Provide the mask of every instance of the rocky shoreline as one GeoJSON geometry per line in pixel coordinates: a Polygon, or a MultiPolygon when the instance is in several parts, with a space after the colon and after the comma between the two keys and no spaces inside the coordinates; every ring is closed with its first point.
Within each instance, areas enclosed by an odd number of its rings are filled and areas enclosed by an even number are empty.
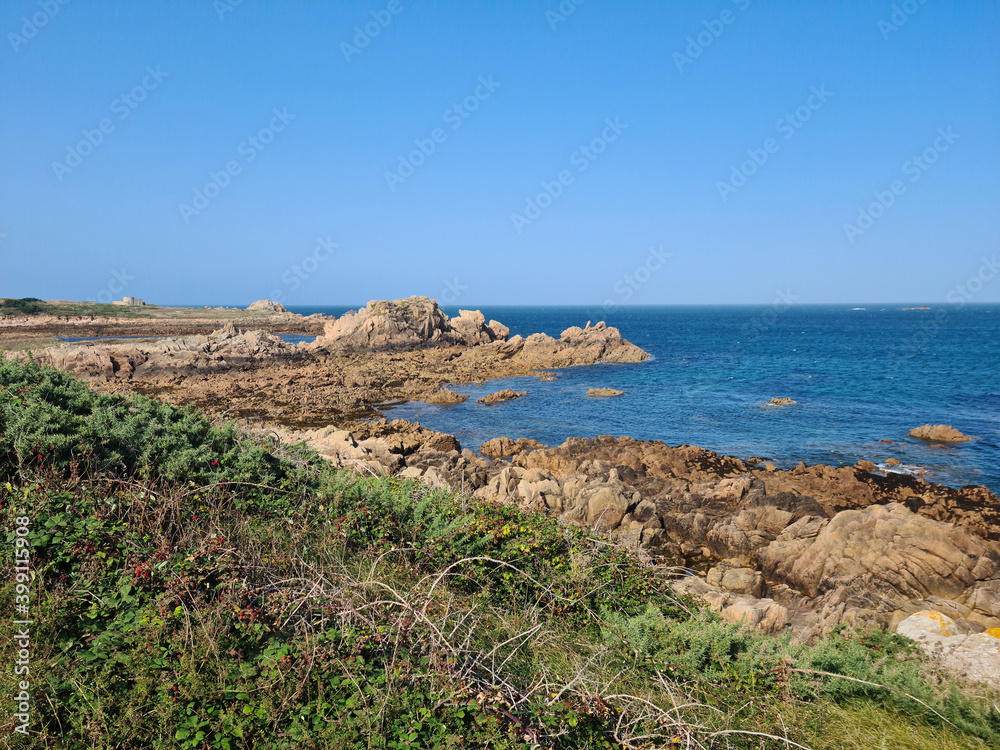
{"type": "Polygon", "coordinates": [[[212,413],[273,431],[287,442],[304,441],[337,465],[365,472],[395,475],[462,492],[482,502],[514,503],[556,514],[565,522],[593,528],[655,562],[691,572],[677,587],[703,599],[727,620],[745,621],[766,632],[790,631],[802,639],[829,632],[839,625],[894,627],[917,612],[932,610],[948,617],[963,634],[976,634],[1000,627],[1000,502],[984,487],[949,488],[907,475],[881,476],[866,466],[798,466],[786,472],[698,448],[621,437],[571,438],[559,447],[543,447],[524,434],[491,440],[477,453],[454,438],[405,421],[379,419],[378,405],[409,400],[451,404],[466,400],[448,386],[514,376],[558,377],[558,368],[600,362],[639,363],[648,355],[602,323],[566,329],[558,339],[542,334],[511,337],[506,326],[469,310],[450,320],[431,299],[416,297],[392,302],[379,301],[338,319],[311,319],[278,312],[286,324],[317,331],[317,340],[292,346],[260,328],[241,331],[235,320],[209,333],[156,340],[51,347],[34,351],[35,359],[72,372],[102,389],[129,389],[178,403],[194,403],[212,413]]]}

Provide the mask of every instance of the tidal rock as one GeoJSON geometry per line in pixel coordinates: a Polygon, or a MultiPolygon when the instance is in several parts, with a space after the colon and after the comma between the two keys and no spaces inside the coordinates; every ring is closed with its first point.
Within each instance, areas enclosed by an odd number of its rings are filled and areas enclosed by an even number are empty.
{"type": "Polygon", "coordinates": [[[926,424],[919,427],[911,429],[908,434],[912,437],[927,441],[947,443],[950,442],[963,442],[972,440],[972,437],[965,435],[961,432],[953,427],[948,425],[936,425],[926,424]]]}
{"type": "Polygon", "coordinates": [[[790,405],[798,403],[792,399],[788,397],[773,397],[769,400],[768,405],[775,406],[785,406],[790,405]]]}
{"type": "Polygon", "coordinates": [[[420,399],[427,403],[442,405],[451,405],[465,402],[470,396],[460,393],[445,387],[437,390],[431,394],[420,399]]]}
{"type": "Polygon", "coordinates": [[[492,393],[478,399],[475,403],[488,404],[494,404],[522,397],[527,395],[527,391],[522,392],[518,392],[511,389],[506,389],[492,393]]]}
{"type": "Polygon", "coordinates": [[[587,392],[587,396],[592,397],[615,397],[624,395],[624,391],[611,388],[590,388],[587,392]]]}

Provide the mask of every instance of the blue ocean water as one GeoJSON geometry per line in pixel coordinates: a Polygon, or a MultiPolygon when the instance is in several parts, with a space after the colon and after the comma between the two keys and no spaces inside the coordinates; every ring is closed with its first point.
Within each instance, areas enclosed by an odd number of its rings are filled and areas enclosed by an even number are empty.
{"type": "MultiPolygon", "coordinates": [[[[880,464],[892,457],[903,463],[893,471],[926,471],[928,480],[950,485],[983,484],[1000,493],[1000,305],[943,305],[907,310],[897,306],[792,306],[782,311],[771,307],[622,307],[610,312],[588,307],[484,307],[479,310],[510,327],[512,335],[544,332],[557,337],[566,327],[604,320],[653,356],[641,364],[604,364],[560,370],[556,382],[527,377],[456,388],[474,396],[464,404],[443,407],[415,402],[383,409],[388,418],[405,418],[457,436],[464,446],[476,450],[485,440],[502,435],[533,438],[554,446],[571,436],[628,435],[638,439],[659,439],[671,445],[690,444],[743,458],[761,457],[787,468],[800,461],[845,465],[864,459],[880,464]],[[906,435],[909,429],[927,423],[952,425],[978,439],[949,449],[931,447],[906,435]],[[529,391],[525,398],[490,407],[474,403],[478,396],[504,387],[529,391]],[[585,396],[589,387],[613,387],[626,391],[622,398],[598,399],[585,396]],[[787,396],[799,403],[783,408],[763,406],[770,398],[787,396]]],[[[341,315],[347,308],[301,308],[292,311],[341,315]]]]}

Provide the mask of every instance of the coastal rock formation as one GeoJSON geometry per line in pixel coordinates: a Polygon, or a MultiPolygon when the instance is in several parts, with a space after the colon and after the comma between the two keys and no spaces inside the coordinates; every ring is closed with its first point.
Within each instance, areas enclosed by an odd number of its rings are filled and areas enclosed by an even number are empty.
{"type": "Polygon", "coordinates": [[[769,400],[768,405],[775,406],[785,406],[790,405],[798,403],[792,399],[788,397],[773,397],[769,400]]]}
{"type": "MultiPolygon", "coordinates": [[[[246,367],[279,357],[290,357],[296,348],[270,333],[259,331],[242,332],[230,323],[209,335],[90,346],[64,346],[44,348],[34,353],[36,361],[86,377],[107,381],[150,381],[158,378],[210,373],[246,367]]],[[[21,359],[25,358],[25,353],[16,353],[21,359]]]]}
{"type": "MultiPolygon", "coordinates": [[[[787,611],[788,621],[802,634],[820,634],[840,623],[889,625],[894,619],[933,604],[969,621],[1000,625],[1000,520],[997,499],[984,488],[949,489],[907,476],[881,477],[853,467],[799,466],[789,471],[756,470],[739,460],[688,446],[672,448],[661,443],[603,437],[592,440],[571,439],[559,447],[517,453],[513,466],[494,476],[474,494],[481,499],[544,506],[568,522],[592,526],[671,564],[712,570],[707,583],[728,597],[759,599],[766,592],[787,611]]],[[[768,627],[782,620],[758,613],[749,618],[768,627]]]]}
{"type": "Polygon", "coordinates": [[[482,312],[461,310],[459,316],[451,320],[438,307],[435,301],[426,297],[412,297],[408,299],[389,301],[371,301],[365,308],[351,312],[326,325],[323,336],[315,341],[315,348],[357,351],[412,349],[429,345],[461,345],[470,347],[505,339],[509,331],[499,323],[494,327],[487,325],[482,312]]]}
{"type": "Polygon", "coordinates": [[[515,441],[507,437],[499,437],[487,441],[479,448],[482,455],[492,458],[505,458],[513,456],[526,450],[542,447],[542,444],[534,440],[525,438],[521,438],[515,441]]]}
{"type": "Polygon", "coordinates": [[[587,392],[587,396],[592,397],[615,397],[624,395],[624,391],[611,388],[590,388],[587,392]]]}
{"type": "Polygon", "coordinates": [[[444,387],[420,399],[425,402],[440,405],[451,405],[465,402],[470,397],[466,394],[462,394],[456,391],[444,387]]]}
{"type": "Polygon", "coordinates": [[[476,403],[486,404],[489,405],[519,398],[527,395],[527,391],[518,392],[511,389],[505,389],[500,391],[492,393],[478,399],[476,403]]]}
{"type": "MultiPolygon", "coordinates": [[[[559,340],[542,335],[506,340],[510,330],[495,320],[487,324],[482,313],[465,311],[451,321],[427,297],[391,302],[374,302],[357,313],[338,319],[270,312],[220,310],[196,314],[218,318],[189,318],[190,312],[159,308],[148,314],[162,317],[142,321],[132,328],[120,320],[94,321],[79,331],[91,335],[127,334],[195,329],[228,320],[241,339],[211,343],[214,333],[152,341],[92,342],[38,349],[37,358],[93,381],[97,387],[111,383],[177,402],[190,403],[237,418],[248,417],[299,429],[332,424],[347,426],[355,419],[379,416],[378,405],[409,400],[422,400],[434,403],[460,403],[464,398],[446,386],[528,374],[546,378],[550,368],[603,361],[642,361],[648,355],[602,324],[574,330],[559,340]],[[235,330],[259,327],[296,333],[325,332],[314,341],[292,345],[248,331],[239,335],[235,330]]],[[[76,323],[53,319],[42,322],[39,315],[28,321],[0,320],[0,338],[6,330],[63,335],[76,323]]]]}
{"type": "Polygon", "coordinates": [[[964,442],[973,439],[969,436],[965,435],[961,432],[953,427],[948,425],[936,425],[926,424],[919,427],[911,429],[908,434],[913,437],[931,442],[964,442]]]}
{"type": "Polygon", "coordinates": [[[993,688],[1000,688],[1000,629],[978,630],[967,627],[940,612],[928,610],[915,613],[898,624],[896,632],[914,640],[925,653],[939,658],[948,670],[969,681],[983,683],[993,688]]]}
{"type": "Polygon", "coordinates": [[[288,313],[287,309],[281,304],[268,299],[263,299],[254,302],[246,309],[249,311],[263,311],[275,313],[288,313]]]}

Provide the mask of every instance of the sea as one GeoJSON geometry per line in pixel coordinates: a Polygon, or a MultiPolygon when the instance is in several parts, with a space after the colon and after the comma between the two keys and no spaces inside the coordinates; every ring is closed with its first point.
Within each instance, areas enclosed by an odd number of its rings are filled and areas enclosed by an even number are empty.
{"type": "MultiPolygon", "coordinates": [[[[566,328],[603,320],[652,356],[645,363],[601,364],[558,370],[554,381],[523,377],[491,381],[480,386],[456,384],[453,388],[472,397],[466,403],[446,406],[412,402],[381,407],[386,417],[407,419],[456,436],[463,446],[476,450],[486,440],[500,436],[533,438],[554,447],[572,436],[623,435],[675,445],[688,444],[744,459],[757,458],[787,469],[801,461],[842,466],[869,459],[884,471],[922,474],[927,480],[951,486],[983,485],[1000,495],[1000,305],[952,304],[924,305],[794,306],[624,306],[613,309],[565,306],[479,307],[487,318],[498,320],[523,337],[540,331],[556,337],[566,328]],[[908,437],[908,430],[926,423],[952,425],[975,440],[942,448],[908,437]],[[528,392],[526,397],[492,406],[477,404],[474,399],[503,387],[528,392]],[[595,398],[585,395],[594,386],[624,390],[622,397],[595,398]],[[768,406],[771,397],[789,397],[797,403],[783,407],[768,406]]],[[[347,307],[291,307],[293,313],[341,315],[347,307]]],[[[458,309],[445,306],[446,315],[457,315],[458,309]]]]}

